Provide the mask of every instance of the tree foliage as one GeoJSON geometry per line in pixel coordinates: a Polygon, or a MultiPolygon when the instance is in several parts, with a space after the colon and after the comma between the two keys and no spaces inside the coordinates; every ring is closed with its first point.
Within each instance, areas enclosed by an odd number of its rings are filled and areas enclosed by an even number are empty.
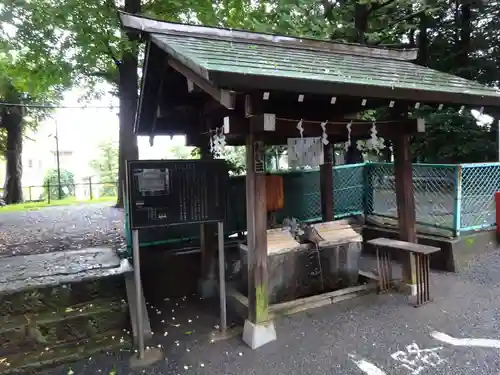
{"type": "MultiPolygon", "coordinates": [[[[128,68],[134,69],[134,58],[142,54],[136,43],[125,38],[120,30],[116,11],[142,8],[144,14],[166,20],[330,39],[374,45],[387,44],[419,48],[418,63],[492,85],[498,85],[500,53],[500,22],[496,15],[500,14],[500,2],[495,0],[467,2],[452,0],[204,0],[171,1],[145,0],[128,0],[121,2],[113,0],[34,0],[20,2],[9,0],[0,9],[0,26],[4,31],[0,36],[0,47],[5,51],[15,51],[16,73],[11,75],[22,82],[16,84],[19,92],[28,92],[37,97],[43,93],[57,96],[61,88],[85,82],[89,95],[99,94],[96,84],[103,80],[111,84],[111,91],[119,93],[120,80],[135,74],[126,74],[123,63],[129,61],[128,68]]],[[[477,127],[470,117],[462,117],[450,114],[445,117],[428,114],[428,138],[415,137],[414,145],[420,159],[428,161],[446,160],[471,161],[495,158],[491,152],[475,153],[470,149],[494,149],[496,127],[477,127]],[[467,138],[465,131],[479,134],[476,138],[467,138]],[[454,142],[442,143],[452,138],[454,142]]],[[[129,136],[128,148],[135,147],[129,136]]],[[[492,117],[499,118],[498,114],[492,113],[492,117]]],[[[134,92],[134,85],[127,87],[134,92]]],[[[131,96],[127,103],[134,102],[131,96]]]]}
{"type": "Polygon", "coordinates": [[[57,169],[52,169],[46,172],[44,179],[44,193],[45,197],[50,197],[50,200],[59,199],[59,188],[61,193],[61,199],[67,198],[75,195],[75,187],[74,174],[68,170],[62,169],[60,171],[60,187],[59,184],[58,177],[58,173],[57,169]]]}
{"type": "Polygon", "coordinates": [[[101,141],[98,147],[98,154],[95,159],[90,161],[90,166],[97,175],[99,180],[93,182],[98,183],[100,196],[117,196],[117,184],[119,164],[119,153],[118,144],[111,140],[101,141]]]}
{"type": "MultiPolygon", "coordinates": [[[[237,146],[224,146],[222,150],[217,157],[226,161],[231,175],[240,175],[245,173],[246,169],[246,160],[245,162],[246,152],[245,147],[237,146]]],[[[200,148],[194,148],[191,152],[189,158],[200,158],[200,148]]],[[[186,147],[184,149],[188,150],[186,147]]]]}

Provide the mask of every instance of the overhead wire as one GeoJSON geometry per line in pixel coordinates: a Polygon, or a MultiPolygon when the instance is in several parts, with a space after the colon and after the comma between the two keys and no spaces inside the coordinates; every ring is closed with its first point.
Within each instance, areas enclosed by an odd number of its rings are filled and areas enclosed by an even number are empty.
{"type": "Polygon", "coordinates": [[[14,107],[30,108],[51,109],[115,109],[120,107],[117,105],[63,105],[43,104],[39,104],[35,103],[31,104],[27,103],[19,103],[1,102],[0,100],[0,105],[14,107]]]}

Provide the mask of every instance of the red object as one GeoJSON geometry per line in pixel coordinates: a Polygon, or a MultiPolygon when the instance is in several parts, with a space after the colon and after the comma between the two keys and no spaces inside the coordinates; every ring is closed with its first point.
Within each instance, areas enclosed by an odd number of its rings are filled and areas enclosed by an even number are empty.
{"type": "Polygon", "coordinates": [[[500,192],[496,192],[495,195],[496,213],[496,231],[499,235],[500,233],[500,192]]]}

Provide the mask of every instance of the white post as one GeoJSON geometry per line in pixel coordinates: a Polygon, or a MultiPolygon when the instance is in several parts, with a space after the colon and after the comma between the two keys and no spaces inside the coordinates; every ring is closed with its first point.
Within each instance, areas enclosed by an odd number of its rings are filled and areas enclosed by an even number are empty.
{"type": "Polygon", "coordinates": [[[221,325],[221,332],[225,332],[227,328],[226,296],[225,273],[225,267],[224,244],[224,238],[223,223],[221,220],[218,224],[218,247],[219,269],[219,287],[220,303],[221,325]]]}
{"type": "Polygon", "coordinates": [[[497,146],[498,148],[498,159],[500,162],[500,120],[498,120],[497,134],[498,142],[497,146]]]}
{"type": "Polygon", "coordinates": [[[139,237],[138,230],[133,230],[132,233],[133,260],[134,272],[135,283],[136,289],[136,316],[137,320],[136,324],[137,330],[138,356],[139,360],[143,360],[145,355],[144,336],[143,312],[142,297],[142,286],[140,270],[140,260],[139,241],[139,237]]]}

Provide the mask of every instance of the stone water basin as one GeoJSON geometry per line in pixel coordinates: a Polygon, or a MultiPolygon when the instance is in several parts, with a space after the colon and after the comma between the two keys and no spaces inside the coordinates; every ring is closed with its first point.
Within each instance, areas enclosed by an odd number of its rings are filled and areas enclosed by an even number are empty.
{"type": "MultiPolygon", "coordinates": [[[[300,298],[328,292],[352,286],[358,285],[359,260],[361,255],[362,246],[361,225],[357,223],[352,223],[347,220],[330,221],[313,225],[324,239],[319,245],[320,249],[319,254],[314,245],[310,244],[300,244],[294,240],[287,229],[271,229],[267,231],[268,255],[268,277],[269,303],[272,304],[294,300],[300,298]]],[[[248,250],[246,244],[240,244],[239,249],[242,268],[240,285],[239,290],[247,296],[248,284],[248,250]]]]}

